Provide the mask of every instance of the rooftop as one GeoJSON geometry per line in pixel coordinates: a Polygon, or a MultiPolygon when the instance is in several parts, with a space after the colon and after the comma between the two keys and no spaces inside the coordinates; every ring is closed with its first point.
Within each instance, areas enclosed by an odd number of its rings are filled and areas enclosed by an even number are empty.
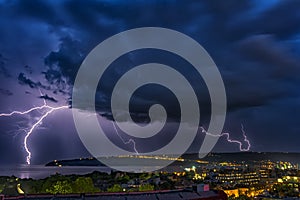
{"type": "Polygon", "coordinates": [[[227,195],[222,191],[195,192],[191,190],[169,190],[165,191],[151,191],[147,192],[115,193],[101,193],[85,195],[74,194],[74,195],[30,195],[14,197],[6,197],[1,199],[5,199],[12,200],[16,199],[25,200],[64,200],[137,200],[141,199],[154,200],[176,200],[178,199],[195,200],[199,199],[204,200],[227,200],[227,195]]]}

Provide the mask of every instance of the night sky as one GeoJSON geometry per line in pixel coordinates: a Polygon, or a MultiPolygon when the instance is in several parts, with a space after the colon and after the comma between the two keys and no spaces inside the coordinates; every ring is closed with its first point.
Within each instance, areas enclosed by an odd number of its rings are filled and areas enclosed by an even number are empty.
{"type": "MultiPolygon", "coordinates": [[[[237,0],[177,1],[119,1],[115,0],[89,1],[37,1],[33,0],[17,1],[0,0],[0,113],[6,113],[16,110],[24,111],[34,106],[43,105],[43,99],[51,106],[71,105],[72,87],[78,70],[86,55],[97,45],[110,36],[129,29],[141,27],[162,27],[179,31],[195,39],[206,49],[217,65],[223,78],[227,95],[227,113],[224,131],[230,132],[233,139],[243,140],[240,124],[244,125],[247,136],[251,143],[251,151],[300,152],[300,38],[300,0],[265,0],[241,1],[237,0]]],[[[33,154],[31,163],[38,164],[55,159],[73,158],[90,156],[78,137],[73,121],[71,109],[56,111],[47,117],[31,136],[28,142],[33,154]]],[[[133,52],[121,57],[103,80],[104,90],[98,90],[95,98],[96,108],[103,123],[109,123],[112,119],[110,111],[109,91],[112,84],[126,68],[150,61],[155,61],[171,65],[187,66],[181,70],[194,82],[201,108],[201,126],[207,127],[210,111],[210,102],[205,85],[199,78],[194,76],[187,63],[166,52],[143,51],[133,52]]],[[[26,152],[23,147],[23,140],[27,128],[39,119],[40,113],[36,111],[28,115],[7,117],[0,117],[0,164],[25,163],[26,152]]],[[[148,119],[146,106],[158,100],[170,108],[168,115],[172,123],[176,124],[179,115],[176,102],[171,94],[158,87],[153,97],[152,89],[146,88],[134,97],[131,109],[133,119],[139,123],[146,123],[148,119]]],[[[237,145],[229,143],[222,137],[218,142],[213,151],[218,152],[235,152],[240,150],[237,145]]],[[[197,152],[203,140],[203,135],[200,131],[188,152],[197,152]]]]}

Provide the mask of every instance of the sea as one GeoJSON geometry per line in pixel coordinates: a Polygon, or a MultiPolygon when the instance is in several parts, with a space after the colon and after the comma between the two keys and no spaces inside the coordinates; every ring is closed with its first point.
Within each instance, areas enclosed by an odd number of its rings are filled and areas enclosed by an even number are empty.
{"type": "MultiPolygon", "coordinates": [[[[82,175],[94,172],[95,171],[109,173],[115,169],[105,166],[60,166],[62,167],[55,166],[33,165],[25,165],[1,166],[0,164],[0,176],[13,176],[24,179],[27,178],[38,179],[42,179],[58,173],[58,174],[65,175],[69,175],[73,174],[82,175]]],[[[177,171],[181,169],[180,167],[172,166],[167,166],[169,167],[165,167],[162,171],[170,172],[177,171]]],[[[153,166],[149,167],[150,166],[140,166],[139,172],[140,171],[149,171],[149,169],[153,169],[153,166]]],[[[132,166],[125,166],[121,167],[122,172],[123,171],[131,171],[132,166]]],[[[161,167],[157,165],[158,169],[161,167]]]]}
{"type": "Polygon", "coordinates": [[[109,173],[111,172],[111,168],[104,166],[83,166],[85,167],[79,166],[63,166],[61,167],[53,166],[35,165],[14,165],[12,166],[0,166],[0,176],[15,176],[22,179],[26,178],[41,179],[57,173],[64,175],[77,174],[82,175],[90,173],[94,171],[104,172],[109,173]]]}

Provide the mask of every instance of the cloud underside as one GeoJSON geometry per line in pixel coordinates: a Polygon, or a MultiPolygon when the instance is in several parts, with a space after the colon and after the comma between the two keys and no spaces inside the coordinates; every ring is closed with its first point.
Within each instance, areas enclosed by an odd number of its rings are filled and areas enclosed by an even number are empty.
{"type": "MultiPolygon", "coordinates": [[[[85,57],[97,44],[113,34],[132,28],[148,26],[156,26],[170,28],[183,32],[198,41],[209,53],[217,65],[222,75],[226,88],[229,112],[258,107],[268,107],[276,102],[299,97],[299,92],[295,89],[299,84],[298,75],[300,71],[299,52],[299,37],[300,17],[298,13],[300,2],[296,0],[281,1],[272,5],[258,4],[254,1],[192,1],[188,3],[181,1],[168,1],[164,2],[148,1],[125,3],[121,1],[62,1],[58,3],[53,3],[45,1],[16,1],[10,4],[2,4],[0,8],[2,16],[10,16],[17,23],[10,29],[27,29],[20,23],[36,24],[31,31],[35,33],[27,36],[32,38],[47,26],[49,34],[53,34],[60,38],[57,50],[49,50],[44,57],[44,69],[41,75],[45,83],[40,82],[31,77],[32,70],[28,67],[18,77],[19,83],[34,89],[40,88],[58,94],[64,95],[70,98],[73,84],[78,70],[85,57]]],[[[109,84],[117,78],[122,70],[122,61],[108,75],[102,88],[98,88],[96,99],[97,110],[104,116],[111,120],[109,84]]],[[[149,99],[152,94],[150,90],[147,97],[138,96],[132,100],[131,114],[142,121],[148,121],[148,109],[139,109],[143,103],[147,105],[156,102],[157,98],[149,99]]],[[[210,111],[210,101],[206,88],[205,83],[201,82],[195,86],[202,98],[199,102],[204,109],[204,116],[209,115],[210,111]]],[[[136,54],[128,54],[124,62],[134,65],[142,62],[136,54]]],[[[6,63],[0,55],[0,75],[9,76],[6,63]]],[[[163,104],[169,102],[170,107],[177,106],[176,100],[170,101],[169,97],[160,98],[163,104]]],[[[39,97],[54,102],[58,101],[50,96],[39,97]]],[[[170,112],[171,117],[178,118],[178,113],[170,112]]],[[[164,62],[173,65],[172,60],[165,58],[164,62]]],[[[12,40],[8,34],[2,40],[12,40]]],[[[11,95],[4,88],[2,94],[11,95]]],[[[41,39],[47,42],[47,36],[41,39]]],[[[192,82],[196,80],[191,74],[192,82]]]]}

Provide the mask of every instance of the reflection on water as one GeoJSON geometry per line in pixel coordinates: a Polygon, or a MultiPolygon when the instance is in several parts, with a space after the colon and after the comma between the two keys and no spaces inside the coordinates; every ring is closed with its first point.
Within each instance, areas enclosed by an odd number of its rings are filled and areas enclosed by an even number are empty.
{"type": "MultiPolygon", "coordinates": [[[[96,171],[110,173],[112,169],[108,167],[104,166],[66,166],[60,167],[52,166],[46,167],[42,165],[25,165],[5,166],[1,166],[0,164],[0,176],[11,176],[13,175],[20,178],[28,178],[39,179],[44,178],[57,173],[65,175],[72,174],[79,174],[81,175],[89,173],[96,171]]],[[[180,167],[176,166],[169,166],[165,168],[162,170],[170,172],[182,170],[180,167]]],[[[117,168],[121,169],[123,171],[131,171],[131,167],[129,166],[125,166],[117,168]]],[[[149,167],[150,166],[141,166],[140,171],[147,171],[148,168],[153,168],[153,166],[149,167]]]]}
{"type": "Polygon", "coordinates": [[[49,167],[46,167],[42,165],[16,165],[14,166],[0,166],[0,176],[11,176],[13,175],[20,178],[30,178],[37,179],[44,178],[57,173],[65,175],[70,174],[85,174],[90,173],[94,171],[107,172],[108,174],[111,170],[110,168],[101,166],[97,167],[93,166],[94,167],[79,166],[81,167],[71,166],[57,167],[53,166],[49,167]]]}

